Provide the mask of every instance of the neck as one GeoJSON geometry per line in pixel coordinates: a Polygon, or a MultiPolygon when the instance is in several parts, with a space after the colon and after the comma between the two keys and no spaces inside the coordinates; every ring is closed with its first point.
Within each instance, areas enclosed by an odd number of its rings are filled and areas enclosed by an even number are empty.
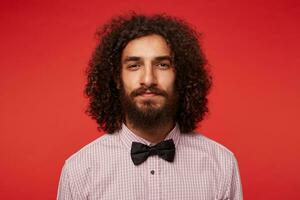
{"type": "Polygon", "coordinates": [[[175,124],[173,121],[171,121],[167,123],[164,124],[164,126],[158,127],[153,127],[153,129],[149,130],[140,129],[133,124],[128,120],[126,120],[125,124],[134,134],[152,143],[152,144],[156,144],[164,140],[171,130],[174,128],[175,124]]]}

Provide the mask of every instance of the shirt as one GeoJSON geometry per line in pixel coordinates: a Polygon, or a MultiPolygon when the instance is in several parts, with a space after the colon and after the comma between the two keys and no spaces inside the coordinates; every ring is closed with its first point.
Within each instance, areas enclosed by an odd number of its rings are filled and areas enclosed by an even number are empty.
{"type": "Polygon", "coordinates": [[[180,133],[178,123],[165,139],[173,139],[176,150],[175,157],[173,162],[168,162],[157,156],[149,156],[147,160],[141,164],[136,166],[132,163],[130,152],[132,142],[140,142],[149,145],[154,145],[146,140],[132,133],[124,123],[121,129],[113,134],[105,134],[83,148],[66,160],[61,173],[57,197],[58,200],[96,200],[100,199],[123,200],[184,200],[222,200],[242,200],[242,189],[237,161],[233,153],[225,147],[201,134],[194,131],[188,134],[184,134],[180,133]]]}

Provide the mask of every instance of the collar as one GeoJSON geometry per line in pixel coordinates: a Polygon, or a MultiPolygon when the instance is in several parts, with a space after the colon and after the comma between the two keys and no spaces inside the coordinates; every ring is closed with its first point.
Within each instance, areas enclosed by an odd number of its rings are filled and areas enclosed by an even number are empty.
{"type": "MultiPolygon", "coordinates": [[[[132,142],[139,142],[145,144],[149,146],[153,145],[153,144],[145,139],[140,137],[135,134],[134,134],[123,122],[122,127],[119,131],[119,136],[121,140],[125,145],[127,148],[131,149],[132,142]]],[[[170,131],[164,140],[173,139],[175,146],[176,147],[177,147],[180,137],[180,132],[179,125],[176,123],[175,127],[170,131]]]]}

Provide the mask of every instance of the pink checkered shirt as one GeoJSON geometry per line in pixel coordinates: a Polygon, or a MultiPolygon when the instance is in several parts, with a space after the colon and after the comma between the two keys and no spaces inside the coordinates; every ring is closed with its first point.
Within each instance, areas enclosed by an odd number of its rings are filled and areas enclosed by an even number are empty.
{"type": "Polygon", "coordinates": [[[168,162],[158,157],[157,155],[148,157],[146,161],[139,165],[135,166],[132,161],[130,155],[131,145],[133,141],[140,142],[149,145],[154,145],[144,139],[137,136],[133,133],[123,124],[122,129],[114,134],[105,134],[86,146],[66,160],[61,174],[57,198],[59,200],[96,200],[100,199],[121,200],[198,200],[242,200],[242,189],[237,162],[233,153],[223,146],[202,135],[195,132],[188,134],[181,134],[177,124],[164,140],[173,139],[176,147],[176,152],[174,162],[168,162]]]}

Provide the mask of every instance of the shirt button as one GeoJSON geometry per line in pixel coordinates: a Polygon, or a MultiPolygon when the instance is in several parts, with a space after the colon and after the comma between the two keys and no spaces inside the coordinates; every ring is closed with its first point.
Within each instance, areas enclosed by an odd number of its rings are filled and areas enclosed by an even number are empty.
{"type": "Polygon", "coordinates": [[[155,171],[153,170],[151,170],[151,174],[154,175],[155,171]]]}

